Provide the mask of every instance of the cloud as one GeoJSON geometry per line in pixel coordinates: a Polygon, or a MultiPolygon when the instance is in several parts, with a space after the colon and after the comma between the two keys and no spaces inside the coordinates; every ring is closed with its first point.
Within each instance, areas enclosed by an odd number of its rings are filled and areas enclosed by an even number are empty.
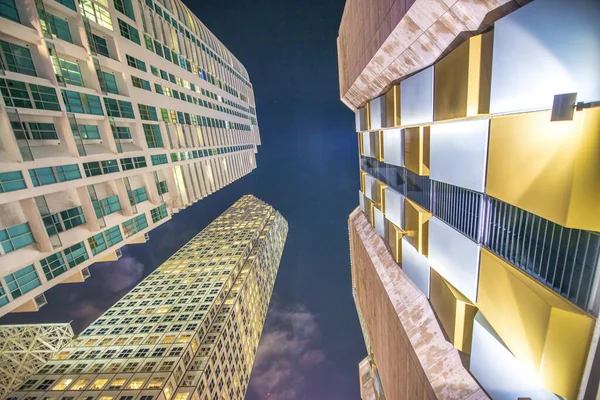
{"type": "Polygon", "coordinates": [[[269,311],[257,353],[249,386],[262,399],[268,392],[270,400],[300,400],[305,387],[305,380],[304,375],[313,367],[325,360],[324,352],[319,348],[320,333],[317,316],[309,311],[305,306],[301,305],[286,308],[274,301],[269,311]]]}

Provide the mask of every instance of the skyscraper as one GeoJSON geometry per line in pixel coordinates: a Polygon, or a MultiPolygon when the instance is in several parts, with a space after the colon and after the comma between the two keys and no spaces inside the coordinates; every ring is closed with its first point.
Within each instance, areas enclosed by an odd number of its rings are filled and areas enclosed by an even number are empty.
{"type": "Polygon", "coordinates": [[[249,173],[256,167],[255,154],[260,141],[252,86],[244,67],[180,0],[83,0],[79,1],[3,0],[0,11],[0,316],[9,312],[34,311],[46,303],[44,292],[58,283],[83,282],[89,274],[87,267],[94,262],[116,260],[124,244],[145,242],[149,230],[169,220],[171,215],[249,173]]]}
{"type": "Polygon", "coordinates": [[[58,323],[56,324],[31,324],[9,325],[0,325],[0,398],[4,398],[27,378],[34,373],[72,339],[73,333],[70,323],[58,323]]]}
{"type": "Polygon", "coordinates": [[[223,214],[197,235],[100,317],[9,397],[13,399],[38,398],[92,398],[102,400],[243,399],[245,394],[278,269],[287,233],[287,222],[276,210],[252,196],[248,195],[241,198],[223,214]]]}
{"type": "Polygon", "coordinates": [[[380,380],[385,398],[467,399],[472,398],[515,399],[596,398],[599,386],[598,341],[600,234],[600,135],[600,82],[598,78],[600,43],[600,4],[583,0],[485,1],[377,1],[347,0],[338,36],[340,97],[355,113],[360,169],[359,207],[349,217],[353,293],[370,361],[380,380]]]}

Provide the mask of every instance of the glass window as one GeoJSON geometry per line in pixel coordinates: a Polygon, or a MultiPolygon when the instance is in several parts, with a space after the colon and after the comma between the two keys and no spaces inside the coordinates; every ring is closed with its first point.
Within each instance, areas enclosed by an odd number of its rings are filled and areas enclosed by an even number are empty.
{"type": "MultiPolygon", "coordinates": [[[[160,148],[164,147],[164,143],[163,143],[159,125],[151,124],[143,124],[143,128],[148,147],[151,148],[160,148]]],[[[166,161],[166,155],[165,158],[166,161]]]]}
{"type": "Polygon", "coordinates": [[[32,60],[29,48],[12,43],[3,41],[0,41],[0,46],[7,64],[8,70],[13,72],[25,74],[33,76],[37,76],[34,64],[32,60]]]}
{"type": "Polygon", "coordinates": [[[112,31],[113,27],[112,22],[109,11],[103,7],[108,7],[107,1],[103,0],[101,1],[102,5],[94,3],[89,0],[82,0],[80,3],[80,11],[83,16],[96,23],[112,31]]]}
{"type": "Polygon", "coordinates": [[[29,245],[35,242],[34,238],[32,234],[28,223],[24,223],[22,224],[10,227],[9,228],[0,230],[0,243],[5,253],[11,252],[18,249],[29,245]]]}
{"type": "Polygon", "coordinates": [[[76,127],[75,128],[72,124],[72,129],[75,136],[77,131],[79,135],[80,135],[82,139],[92,139],[96,140],[101,139],[100,133],[98,127],[99,126],[91,125],[76,125],[76,127]]]}
{"type": "Polygon", "coordinates": [[[19,107],[28,108],[33,108],[33,104],[28,94],[26,84],[22,82],[11,80],[0,79],[0,91],[2,95],[7,106],[19,107]]]}
{"type": "Polygon", "coordinates": [[[26,122],[20,123],[15,121],[11,121],[11,125],[17,139],[42,140],[54,140],[58,139],[58,136],[54,124],[50,123],[44,123],[26,122]]]}
{"type": "Polygon", "coordinates": [[[113,137],[117,139],[132,139],[131,133],[129,127],[116,126],[112,127],[113,133],[113,137]]]}
{"type": "Polygon", "coordinates": [[[127,101],[117,100],[105,97],[104,100],[108,115],[114,117],[131,118],[135,118],[132,107],[132,103],[127,101]]]}
{"type": "Polygon", "coordinates": [[[139,34],[138,30],[120,19],[118,19],[119,30],[121,35],[139,45],[141,45],[139,34]]]}
{"type": "Polygon", "coordinates": [[[159,195],[161,195],[168,192],[168,188],[166,180],[162,181],[157,182],[157,188],[159,195]]]}
{"type": "Polygon", "coordinates": [[[60,182],[68,181],[82,178],[81,177],[80,171],[77,164],[70,164],[72,165],[59,166],[55,167],[58,178],[60,182]]]}
{"type": "Polygon", "coordinates": [[[34,187],[45,185],[52,184],[57,182],[57,180],[52,167],[43,167],[45,168],[40,168],[28,170],[33,183],[34,187]]]}
{"type": "Polygon", "coordinates": [[[96,51],[99,54],[107,57],[111,57],[108,49],[107,41],[103,38],[94,34],[92,34],[92,41],[96,51]]]}
{"type": "Polygon", "coordinates": [[[106,174],[110,173],[119,172],[119,170],[118,165],[116,160],[110,160],[106,161],[101,162],[103,173],[106,174]]]}
{"type": "Polygon", "coordinates": [[[101,200],[96,200],[92,202],[95,210],[96,216],[99,218],[121,210],[120,202],[117,195],[112,196],[101,200]]]}
{"type": "Polygon", "coordinates": [[[80,264],[84,261],[88,259],[89,257],[85,248],[84,242],[80,242],[64,250],[65,259],[70,267],[68,268],[72,268],[80,264]]]}
{"type": "Polygon", "coordinates": [[[133,86],[139,88],[149,91],[151,91],[151,89],[150,82],[146,80],[133,76],[131,76],[133,86]]]}
{"type": "Polygon", "coordinates": [[[141,60],[135,58],[129,55],[126,55],[127,64],[132,67],[138,69],[142,71],[147,72],[147,70],[145,62],[141,60]]]}
{"type": "Polygon", "coordinates": [[[58,276],[67,271],[67,267],[60,251],[40,261],[42,268],[47,279],[50,280],[58,276]]]}
{"type": "Polygon", "coordinates": [[[30,91],[35,104],[35,108],[48,110],[61,111],[57,96],[54,88],[37,85],[33,84],[29,84],[30,91]]]}
{"type": "Polygon", "coordinates": [[[60,212],[60,216],[65,229],[68,230],[80,225],[84,224],[86,222],[81,207],[75,207],[70,209],[60,212]]]}
{"type": "Polygon", "coordinates": [[[135,20],[135,18],[134,11],[132,5],[131,0],[114,0],[114,5],[116,10],[127,16],[133,20],[135,20]]]}
{"type": "Polygon", "coordinates": [[[8,288],[13,298],[17,298],[24,294],[41,285],[38,275],[33,265],[28,266],[8,275],[4,278],[8,288]]]}
{"type": "Polygon", "coordinates": [[[146,189],[143,186],[142,188],[138,188],[128,192],[128,194],[130,201],[131,205],[139,204],[140,203],[144,201],[148,200],[146,189]]]}
{"type": "Polygon", "coordinates": [[[0,173],[0,193],[3,193],[18,190],[25,189],[26,187],[21,171],[15,171],[13,172],[8,172],[0,173]]]}
{"type": "Polygon", "coordinates": [[[73,10],[74,11],[76,11],[75,1],[73,0],[55,0],[59,3],[73,10]]]}
{"type": "Polygon", "coordinates": [[[16,6],[14,0],[0,0],[0,16],[6,18],[15,22],[20,23],[20,21],[16,6]]]}
{"type": "Polygon", "coordinates": [[[168,163],[168,160],[166,155],[164,154],[160,154],[156,155],[152,155],[151,157],[151,161],[153,165],[159,165],[168,163]]]}
{"type": "Polygon", "coordinates": [[[153,41],[151,37],[145,34],[144,35],[144,40],[147,50],[154,52],[154,50],[153,41]]]}
{"type": "Polygon", "coordinates": [[[102,79],[104,84],[104,88],[107,93],[117,94],[118,96],[119,92],[118,87],[114,74],[112,73],[102,71],[102,79]]]}
{"type": "Polygon", "coordinates": [[[76,62],[69,61],[64,59],[59,59],[59,63],[62,73],[62,77],[65,83],[83,87],[84,86],[82,77],[79,66],[76,62]]]}
{"type": "Polygon", "coordinates": [[[151,214],[152,220],[155,223],[162,219],[167,217],[168,215],[165,204],[162,204],[162,205],[158,207],[151,210],[151,214]]]}
{"type": "Polygon", "coordinates": [[[94,95],[90,95],[69,90],[64,90],[63,88],[62,93],[67,112],[81,113],[97,115],[104,115],[99,97],[94,95]]]}
{"type": "Polygon", "coordinates": [[[127,221],[122,224],[124,233],[126,238],[127,238],[140,231],[144,229],[148,226],[147,219],[145,213],[135,217],[127,221]]]}
{"type": "Polygon", "coordinates": [[[150,106],[141,104],[138,104],[138,106],[140,114],[140,118],[143,120],[147,120],[158,121],[158,117],[157,114],[156,109],[154,106],[150,106]]]}
{"type": "Polygon", "coordinates": [[[58,38],[72,43],[72,39],[68,23],[66,20],[56,16],[45,11],[44,14],[40,16],[40,21],[42,28],[43,32],[57,37],[58,38]]]}

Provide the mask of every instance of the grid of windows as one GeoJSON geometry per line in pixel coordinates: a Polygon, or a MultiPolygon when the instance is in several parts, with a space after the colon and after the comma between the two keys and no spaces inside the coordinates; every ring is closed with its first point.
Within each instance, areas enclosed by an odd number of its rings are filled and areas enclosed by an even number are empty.
{"type": "Polygon", "coordinates": [[[103,232],[93,236],[87,240],[90,247],[93,255],[97,255],[105,250],[122,241],[123,240],[121,232],[118,225],[108,229],[103,232]]]}
{"type": "Polygon", "coordinates": [[[135,17],[132,5],[131,0],[114,0],[114,5],[116,10],[120,12],[135,21],[135,17]]]}
{"type": "Polygon", "coordinates": [[[9,71],[25,74],[33,76],[37,76],[35,68],[29,48],[5,41],[0,41],[0,46],[9,71]]]}
{"type": "Polygon", "coordinates": [[[128,192],[128,194],[130,201],[131,205],[139,204],[140,203],[144,201],[148,200],[147,192],[145,188],[141,187],[128,192]]]}
{"type": "Polygon", "coordinates": [[[38,275],[33,265],[29,265],[11,274],[7,275],[4,279],[7,286],[13,299],[15,299],[32,290],[41,285],[38,275]]]}
{"type": "Polygon", "coordinates": [[[0,16],[6,18],[15,22],[20,23],[19,15],[15,4],[15,0],[0,0],[0,16]]]}
{"type": "Polygon", "coordinates": [[[158,121],[158,117],[157,114],[156,109],[154,106],[150,106],[141,104],[138,104],[138,106],[140,114],[140,119],[145,120],[158,121]]]}
{"type": "Polygon", "coordinates": [[[167,218],[168,214],[166,207],[163,203],[162,205],[151,210],[151,217],[153,222],[155,223],[162,219],[167,218]]]}
{"type": "Polygon", "coordinates": [[[80,242],[48,257],[41,260],[41,265],[46,279],[50,280],[66,272],[67,270],[76,266],[87,260],[89,257],[85,248],[84,242],[80,242]]]}
{"type": "Polygon", "coordinates": [[[168,186],[166,181],[161,181],[157,182],[157,188],[159,195],[161,195],[168,192],[168,186]]]}
{"type": "MultiPolygon", "coordinates": [[[[149,148],[160,148],[164,147],[160,130],[160,126],[155,124],[142,124],[147,144],[149,148]]],[[[154,166],[155,165],[153,161],[154,166]]]]}
{"type": "Polygon", "coordinates": [[[40,140],[57,140],[58,136],[54,123],[19,122],[11,121],[11,126],[17,139],[40,140]]]}
{"type": "Polygon", "coordinates": [[[110,55],[107,44],[106,39],[103,38],[94,34],[92,34],[92,44],[95,48],[95,51],[99,54],[108,57],[110,57],[110,55]]]}
{"type": "Polygon", "coordinates": [[[113,133],[113,137],[116,139],[130,139],[132,138],[131,133],[129,127],[117,126],[113,126],[112,129],[113,133]]]}
{"type": "Polygon", "coordinates": [[[29,225],[27,222],[22,224],[10,227],[9,228],[0,230],[0,244],[5,254],[29,245],[34,243],[35,241],[29,225]]]}
{"type": "Polygon", "coordinates": [[[141,45],[139,34],[138,30],[120,19],[118,19],[119,30],[121,35],[122,36],[131,41],[139,45],[141,45]]]}
{"type": "Polygon", "coordinates": [[[77,164],[72,164],[70,165],[51,167],[46,167],[34,169],[30,169],[29,172],[32,182],[34,186],[39,186],[78,179],[80,179],[81,175],[77,164]]]}
{"type": "Polygon", "coordinates": [[[131,119],[135,118],[131,102],[104,97],[104,101],[107,111],[107,115],[113,117],[131,118],[131,119]]]}
{"type": "Polygon", "coordinates": [[[67,112],[80,113],[96,115],[104,115],[99,96],[87,94],[69,90],[62,89],[62,94],[66,109],[67,112]]]}
{"type": "Polygon", "coordinates": [[[83,80],[80,69],[78,63],[63,59],[59,59],[59,63],[61,70],[62,75],[62,79],[65,84],[69,84],[84,87],[83,80]]]}
{"type": "Polygon", "coordinates": [[[40,20],[42,31],[46,34],[54,36],[58,38],[66,41],[72,43],[72,37],[69,29],[69,25],[66,20],[44,11],[38,10],[40,15],[40,20]]]}
{"type": "Polygon", "coordinates": [[[98,218],[102,217],[121,210],[120,202],[117,195],[114,195],[107,198],[99,200],[95,200],[92,202],[94,207],[95,213],[98,218]]]}
{"type": "Polygon", "coordinates": [[[49,215],[42,218],[43,222],[50,237],[64,231],[74,228],[83,224],[86,222],[85,218],[83,214],[82,208],[78,206],[73,208],[49,215]]]}
{"type": "Polygon", "coordinates": [[[141,157],[125,158],[120,160],[122,170],[125,171],[133,169],[142,168],[147,166],[146,160],[144,156],[139,156],[141,157]]]}
{"type": "Polygon", "coordinates": [[[150,82],[144,79],[139,78],[134,76],[131,76],[131,78],[133,86],[142,89],[149,91],[151,91],[151,89],[150,82]]]}
{"type": "Polygon", "coordinates": [[[102,74],[102,78],[100,81],[103,87],[103,90],[108,93],[117,94],[118,96],[119,92],[118,87],[115,76],[113,73],[102,71],[101,74],[102,74]]]}
{"type": "Polygon", "coordinates": [[[135,234],[148,227],[147,218],[145,214],[141,214],[127,221],[122,224],[124,234],[126,238],[130,237],[135,234]]]}
{"type": "Polygon", "coordinates": [[[144,72],[147,72],[147,70],[145,62],[129,55],[126,55],[126,59],[127,63],[129,66],[140,70],[144,72]]]}
{"type": "Polygon", "coordinates": [[[12,107],[17,107],[43,109],[47,110],[60,111],[60,107],[56,93],[54,88],[38,85],[25,83],[17,81],[5,79],[0,79],[0,89],[6,105],[12,107]]]}
{"type": "Polygon", "coordinates": [[[19,171],[15,171],[13,172],[8,172],[0,173],[0,193],[10,192],[13,191],[27,188],[21,172],[19,171]]]}
{"type": "Polygon", "coordinates": [[[72,130],[75,136],[79,136],[83,139],[97,140],[101,138],[98,126],[94,125],[72,125],[72,130]]]}
{"type": "Polygon", "coordinates": [[[112,20],[109,11],[108,11],[106,2],[101,2],[104,4],[95,3],[90,0],[82,0],[80,3],[80,10],[83,16],[88,19],[112,31],[113,29],[112,20]]]}
{"type": "Polygon", "coordinates": [[[166,155],[164,154],[159,154],[157,155],[152,155],[151,157],[152,165],[159,165],[168,163],[168,160],[166,155]]]}

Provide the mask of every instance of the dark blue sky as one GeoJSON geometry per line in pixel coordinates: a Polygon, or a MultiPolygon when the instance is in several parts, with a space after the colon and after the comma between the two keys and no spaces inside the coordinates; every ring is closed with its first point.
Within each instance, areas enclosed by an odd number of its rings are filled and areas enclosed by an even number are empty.
{"type": "Polygon", "coordinates": [[[358,203],[358,172],[357,149],[353,115],[339,100],[337,69],[336,38],[344,2],[320,0],[300,1],[265,0],[245,1],[206,0],[194,2],[184,0],[191,9],[246,67],[254,87],[262,142],[257,157],[258,169],[174,216],[171,221],[152,231],[148,244],[126,246],[120,262],[96,264],[90,268],[92,276],[86,283],[60,285],[46,293],[49,304],[34,314],[13,314],[2,319],[0,323],[73,321],[74,330],[78,333],[186,242],[244,194],[251,193],[274,206],[289,221],[289,232],[259,353],[246,400],[266,399],[269,391],[271,400],[343,400],[360,398],[357,364],[366,354],[351,294],[347,216],[358,203]]]}

